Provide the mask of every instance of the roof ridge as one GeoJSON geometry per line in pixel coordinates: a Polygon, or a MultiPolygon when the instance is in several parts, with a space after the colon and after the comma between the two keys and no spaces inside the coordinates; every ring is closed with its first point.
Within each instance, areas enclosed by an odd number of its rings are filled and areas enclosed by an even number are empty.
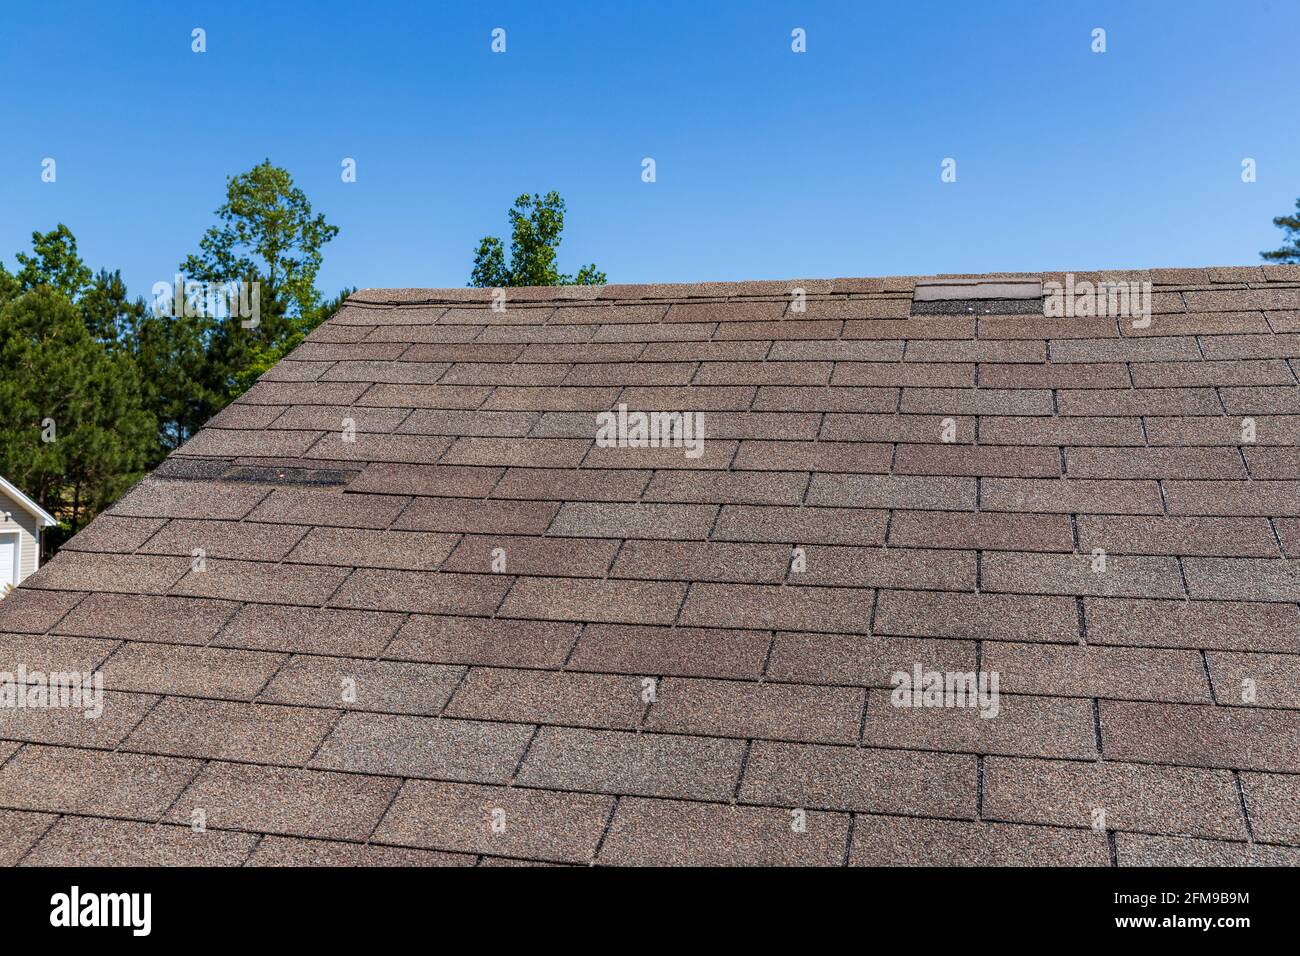
{"type": "MultiPolygon", "coordinates": [[[[890,295],[911,293],[918,283],[947,280],[978,279],[1061,281],[1069,274],[1077,281],[1144,279],[1160,286],[1200,286],[1219,289],[1226,285],[1257,282],[1269,286],[1300,281],[1300,264],[1171,268],[1061,270],[819,278],[796,278],[773,280],[713,281],[666,283],[614,283],[601,286],[587,285],[508,287],[507,298],[517,303],[607,304],[630,300],[730,299],[740,297],[786,296],[792,289],[803,289],[807,296],[846,294],[890,295]]],[[[490,288],[460,287],[373,287],[357,290],[345,302],[350,305],[436,305],[489,302],[495,290],[490,288]]]]}

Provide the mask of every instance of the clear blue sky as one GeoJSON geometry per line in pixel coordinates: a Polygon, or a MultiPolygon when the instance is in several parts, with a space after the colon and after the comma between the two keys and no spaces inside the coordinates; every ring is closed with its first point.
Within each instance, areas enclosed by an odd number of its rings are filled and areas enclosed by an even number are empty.
{"type": "Polygon", "coordinates": [[[1296,74],[1300,2],[847,2],[317,3],[6,3],[0,34],[0,258],[10,267],[32,231],[67,222],[91,266],[120,267],[134,295],[171,276],[211,222],[227,177],[268,158],[286,167],[341,233],[327,250],[320,286],[464,286],[478,238],[504,232],[506,210],[517,193],[558,189],[570,204],[560,267],[595,260],[615,282],[672,281],[1255,263],[1283,238],[1270,219],[1291,209],[1300,193],[1300,88],[1296,74]],[[357,159],[358,183],[340,182],[342,158],[357,159]],[[192,54],[190,31],[206,28],[208,53],[192,54]],[[507,53],[490,52],[492,28],[507,29],[507,53]],[[1107,53],[1090,52],[1092,28],[1107,29],[1107,53]],[[940,182],[940,162],[957,159],[957,183],[940,182]],[[41,160],[57,160],[57,183],[40,182],[41,160]],[[1258,182],[1241,182],[1242,158],[1257,160],[1258,182]],[[790,52],[794,27],[807,30],[807,53],[790,52]],[[641,182],[641,160],[657,161],[657,183],[641,182]]]}

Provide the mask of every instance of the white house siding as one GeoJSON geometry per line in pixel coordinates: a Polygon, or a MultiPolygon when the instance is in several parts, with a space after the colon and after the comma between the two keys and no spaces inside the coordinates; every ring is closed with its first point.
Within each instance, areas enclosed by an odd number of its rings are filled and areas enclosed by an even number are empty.
{"type": "Polygon", "coordinates": [[[0,489],[0,512],[9,512],[9,517],[0,521],[0,534],[17,530],[19,534],[19,579],[24,579],[37,570],[38,558],[38,519],[32,515],[0,489]]]}

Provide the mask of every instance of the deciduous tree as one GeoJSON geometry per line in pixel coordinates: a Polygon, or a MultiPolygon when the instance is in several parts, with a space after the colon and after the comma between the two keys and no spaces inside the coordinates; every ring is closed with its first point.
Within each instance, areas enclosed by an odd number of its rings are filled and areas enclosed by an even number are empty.
{"type": "Polygon", "coordinates": [[[500,239],[491,236],[482,238],[477,251],[469,284],[474,287],[493,288],[521,286],[588,285],[604,285],[607,276],[593,264],[585,265],[573,277],[560,273],[557,264],[557,249],[561,241],[566,204],[556,191],[551,191],[543,196],[523,194],[517,198],[508,213],[511,226],[511,240],[508,266],[504,247],[500,239]]]}
{"type": "Polygon", "coordinates": [[[200,241],[200,251],[187,257],[180,267],[187,279],[217,286],[258,283],[259,312],[255,326],[245,324],[240,316],[217,317],[205,334],[208,362],[205,387],[232,400],[250,384],[247,373],[268,355],[283,355],[290,341],[306,332],[321,302],[315,282],[323,257],[323,247],[337,235],[338,227],[328,224],[322,214],[315,214],[305,193],[294,185],[291,174],[266,160],[251,170],[227,179],[226,200],[215,212],[221,222],[209,228],[200,241]]]}
{"type": "Polygon", "coordinates": [[[29,255],[19,252],[16,257],[20,266],[17,276],[21,291],[25,292],[45,285],[60,292],[70,301],[76,301],[91,282],[91,271],[80,258],[75,237],[66,225],[59,223],[54,230],[43,234],[38,231],[32,233],[33,254],[29,255]]]}

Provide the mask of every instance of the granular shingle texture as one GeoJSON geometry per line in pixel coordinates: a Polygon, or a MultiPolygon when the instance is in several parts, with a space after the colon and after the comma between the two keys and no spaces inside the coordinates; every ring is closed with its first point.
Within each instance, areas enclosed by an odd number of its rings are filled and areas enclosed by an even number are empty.
{"type": "Polygon", "coordinates": [[[364,290],[0,604],[0,672],[102,671],[104,716],[64,707],[0,713],[0,861],[6,864],[433,865],[569,864],[962,865],[1300,864],[1300,267],[1075,275],[1075,281],[1152,281],[1150,325],[1120,315],[914,314],[914,278],[515,289],[501,312],[485,290],[364,290]],[[703,448],[598,441],[598,413],[698,415],[703,448]],[[970,701],[897,694],[893,685],[918,671],[999,679],[970,701]]]}

